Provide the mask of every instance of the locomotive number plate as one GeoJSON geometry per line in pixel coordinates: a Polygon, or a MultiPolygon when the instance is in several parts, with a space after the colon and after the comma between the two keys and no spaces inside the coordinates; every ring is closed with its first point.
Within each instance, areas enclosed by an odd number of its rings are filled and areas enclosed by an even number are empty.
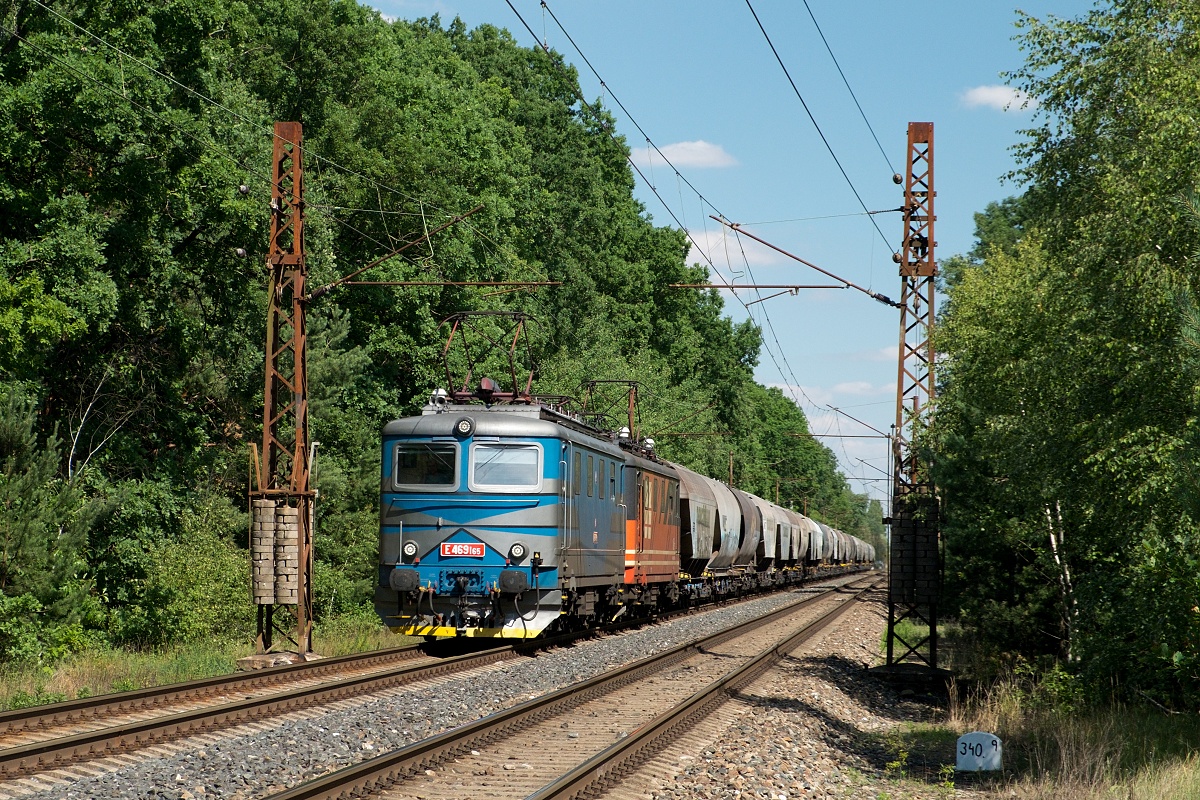
{"type": "Polygon", "coordinates": [[[485,556],[485,545],[482,543],[450,543],[444,542],[440,544],[440,555],[443,557],[464,557],[481,558],[485,556]]]}

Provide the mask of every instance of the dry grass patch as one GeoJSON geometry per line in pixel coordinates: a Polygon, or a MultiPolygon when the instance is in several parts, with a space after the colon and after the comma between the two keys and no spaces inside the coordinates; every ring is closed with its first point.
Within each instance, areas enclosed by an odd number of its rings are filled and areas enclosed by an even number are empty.
{"type": "Polygon", "coordinates": [[[959,734],[978,729],[994,733],[1004,742],[1005,777],[994,789],[997,795],[1026,800],[1195,800],[1200,794],[1200,736],[1200,716],[1193,714],[1166,714],[1156,709],[1110,704],[1052,704],[1025,680],[1013,678],[999,681],[965,702],[952,703],[947,725],[959,734]]]}
{"type": "MultiPolygon", "coordinates": [[[[0,671],[0,710],[28,706],[181,682],[235,671],[237,659],[253,652],[253,644],[194,643],[156,650],[100,649],[71,654],[53,667],[11,667],[0,671]]],[[[413,643],[420,640],[395,635],[372,619],[363,616],[338,619],[318,627],[313,634],[313,651],[329,657],[370,651],[413,643]]]]}

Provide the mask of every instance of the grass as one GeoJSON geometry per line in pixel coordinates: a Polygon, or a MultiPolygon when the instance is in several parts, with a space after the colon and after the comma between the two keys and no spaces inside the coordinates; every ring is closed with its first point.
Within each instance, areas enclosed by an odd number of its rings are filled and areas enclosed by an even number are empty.
{"type": "MultiPolygon", "coordinates": [[[[1194,800],[1200,797],[1200,714],[1168,714],[1154,707],[1121,705],[1105,698],[1085,697],[1071,677],[1058,669],[1012,669],[984,660],[955,626],[945,626],[939,650],[941,666],[949,655],[956,673],[969,677],[968,688],[954,687],[945,718],[936,724],[909,723],[880,737],[879,744],[888,755],[884,772],[891,785],[883,795],[892,800],[911,797],[953,797],[956,789],[972,788],[976,796],[1012,798],[1016,800],[1194,800]],[[961,734],[978,730],[994,733],[1004,742],[1004,774],[955,774],[955,742],[961,734]]],[[[909,642],[919,639],[923,631],[910,627],[899,632],[909,642]]]]}
{"type": "MultiPolygon", "coordinates": [[[[254,653],[253,643],[193,643],[157,650],[101,649],[72,654],[54,667],[11,667],[0,671],[0,710],[16,708],[174,683],[233,672],[238,658],[254,653]]],[[[340,618],[316,628],[313,635],[313,651],[329,657],[370,651],[416,642],[414,638],[396,636],[373,619],[357,616],[340,618]]]]}
{"type": "Polygon", "coordinates": [[[1029,800],[1068,798],[1084,800],[1168,800],[1200,797],[1200,760],[1194,755],[1200,748],[1200,715],[1167,715],[1157,709],[1110,704],[1049,705],[1037,695],[1037,688],[1020,679],[1009,678],[993,683],[966,702],[952,704],[948,725],[954,731],[984,730],[996,733],[1005,744],[1006,789],[1012,796],[1029,800]]]}
{"type": "Polygon", "coordinates": [[[955,789],[971,789],[979,795],[1027,800],[1195,800],[1200,797],[1200,719],[1195,715],[1167,717],[1159,712],[1127,708],[1096,709],[1084,713],[1020,708],[1009,699],[992,696],[975,705],[953,706],[945,724],[911,723],[880,737],[888,755],[884,773],[890,785],[883,795],[893,800],[912,797],[955,797],[955,789]],[[956,737],[973,729],[995,732],[1004,743],[1004,771],[1001,775],[954,773],[956,737]]]}

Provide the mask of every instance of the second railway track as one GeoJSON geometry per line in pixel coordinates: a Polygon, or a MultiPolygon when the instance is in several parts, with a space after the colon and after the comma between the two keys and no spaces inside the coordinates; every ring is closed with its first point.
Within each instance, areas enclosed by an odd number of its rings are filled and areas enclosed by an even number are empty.
{"type": "Polygon", "coordinates": [[[116,697],[66,711],[50,709],[41,719],[35,714],[25,715],[18,730],[0,739],[3,744],[16,740],[20,742],[0,749],[0,779],[10,778],[257,720],[281,715],[300,709],[383,690],[409,682],[493,663],[519,655],[519,651],[504,648],[446,659],[432,658],[410,648],[398,648],[375,659],[356,657],[296,665],[315,669],[285,670],[263,676],[252,673],[199,682],[202,686],[165,687],[160,692],[147,691],[145,700],[116,697]]]}

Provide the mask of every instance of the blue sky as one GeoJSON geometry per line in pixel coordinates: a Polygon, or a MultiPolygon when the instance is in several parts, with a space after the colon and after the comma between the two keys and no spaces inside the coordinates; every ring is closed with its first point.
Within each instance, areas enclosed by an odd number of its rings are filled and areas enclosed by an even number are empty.
{"type": "MultiPolygon", "coordinates": [[[[512,0],[533,31],[579,69],[585,94],[612,109],[638,163],[663,200],[639,179],[637,193],[657,225],[685,225],[722,277],[744,282],[795,284],[828,283],[824,276],[744,239],[729,238],[707,215],[719,212],[757,235],[844,278],[897,298],[900,284],[891,255],[903,236],[900,216],[890,213],[867,217],[772,53],[745,1],[674,2],[549,0],[548,7],[606,83],[602,88],[567,37],[537,0],[512,0]],[[617,106],[614,95],[705,201],[671,170],[617,106]]],[[[1010,149],[1036,117],[1032,108],[1020,109],[1000,74],[1025,60],[1014,36],[1017,7],[1001,0],[807,1],[882,146],[881,154],[801,0],[752,0],[753,6],[814,117],[868,210],[895,209],[903,193],[891,180],[893,169],[903,172],[908,121],[932,121],[935,127],[936,253],[939,260],[972,247],[973,213],[1022,189],[1001,177],[1016,166],[1010,149]]],[[[872,434],[870,430],[825,408],[830,404],[884,432],[893,421],[899,313],[856,292],[825,290],[786,295],[744,307],[726,291],[726,311],[740,321],[750,313],[764,329],[767,347],[756,374],[761,383],[780,386],[804,408],[813,434],[872,434]]],[[[440,14],[444,23],[459,15],[470,28],[487,22],[510,30],[521,45],[535,42],[504,0],[377,0],[371,4],[387,16],[408,19],[440,14]]],[[[825,438],[855,488],[884,500],[888,445],[878,438],[825,438]]],[[[1019,8],[1033,16],[1080,17],[1094,6],[1085,0],[1026,0],[1019,8]]],[[[744,303],[759,299],[755,292],[739,292],[744,303]]]]}

